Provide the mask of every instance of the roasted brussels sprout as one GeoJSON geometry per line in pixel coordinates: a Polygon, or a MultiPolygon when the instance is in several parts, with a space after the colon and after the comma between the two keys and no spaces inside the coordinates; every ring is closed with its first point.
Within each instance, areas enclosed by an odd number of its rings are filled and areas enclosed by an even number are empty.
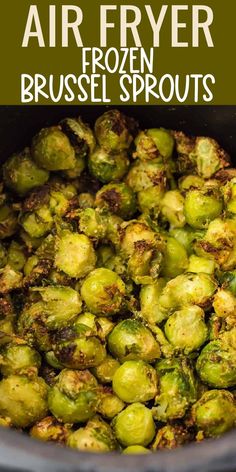
{"type": "Polygon", "coordinates": [[[67,136],[63,133],[59,127],[52,127],[43,129],[35,136],[32,142],[31,152],[34,160],[38,166],[49,171],[69,170],[76,167],[76,160],[75,151],[70,142],[67,136]]]}
{"type": "Polygon", "coordinates": [[[109,350],[115,358],[118,358],[122,362],[129,360],[143,360],[147,362],[151,362],[160,357],[160,350],[158,344],[151,332],[140,322],[132,319],[128,319],[117,324],[111,333],[108,338],[108,346],[109,350]]]}
{"type": "Polygon", "coordinates": [[[96,196],[95,205],[100,208],[104,208],[117,215],[124,219],[129,219],[135,214],[136,210],[136,201],[134,193],[130,187],[123,183],[112,183],[102,187],[98,192],[96,196]]]}
{"type": "Polygon", "coordinates": [[[95,135],[100,146],[107,150],[114,151],[118,151],[123,150],[129,148],[132,141],[133,141],[132,130],[135,126],[135,122],[127,117],[118,110],[110,110],[101,115],[97,120],[95,124],[95,135]]]}
{"type": "Polygon", "coordinates": [[[118,396],[114,394],[112,388],[108,387],[101,387],[100,390],[100,398],[99,403],[97,409],[99,414],[103,417],[108,420],[110,420],[116,416],[118,414],[125,408],[125,404],[124,403],[118,396]]]}
{"type": "Polygon", "coordinates": [[[168,278],[173,278],[179,275],[185,271],[188,267],[188,258],[186,250],[183,245],[181,245],[175,238],[169,237],[167,239],[166,248],[162,264],[161,275],[168,278]]]}
{"type": "Polygon", "coordinates": [[[172,190],[167,192],[166,192],[163,198],[160,203],[161,214],[162,218],[168,222],[171,228],[181,228],[185,226],[186,220],[184,210],[185,206],[185,202],[184,198],[181,193],[177,190],[172,190]]]}
{"type": "Polygon", "coordinates": [[[126,150],[120,150],[115,151],[115,153],[100,147],[97,147],[89,156],[88,166],[91,173],[96,178],[101,182],[105,184],[114,181],[119,180],[123,178],[127,172],[129,168],[129,160],[128,155],[126,150]]]}
{"type": "Polygon", "coordinates": [[[150,129],[139,133],[135,140],[136,149],[135,156],[142,160],[154,159],[160,156],[166,159],[170,158],[172,155],[174,147],[174,140],[170,132],[162,128],[158,129],[150,129]]]}
{"type": "Polygon", "coordinates": [[[145,446],[149,445],[153,439],[155,434],[155,424],[152,415],[151,410],[146,407],[140,403],[134,403],[126,408],[120,413],[117,416],[112,423],[114,432],[116,437],[122,446],[130,446],[134,445],[145,446]]]}
{"type": "Polygon", "coordinates": [[[107,355],[105,359],[99,364],[100,365],[91,369],[91,370],[94,375],[101,384],[107,384],[112,383],[112,380],[117,369],[119,368],[120,364],[117,360],[112,357],[108,355],[107,355]]]}
{"type": "Polygon", "coordinates": [[[192,407],[192,415],[198,429],[202,431],[205,437],[218,437],[235,426],[236,422],[236,406],[234,396],[229,392],[225,390],[210,390],[205,392],[198,402],[192,407]]]}
{"type": "Polygon", "coordinates": [[[43,185],[48,181],[49,177],[49,172],[46,170],[39,167],[31,158],[29,149],[25,149],[22,153],[13,155],[9,158],[3,166],[3,176],[4,182],[7,187],[19,195],[23,196],[36,187],[43,185]]]}
{"type": "Polygon", "coordinates": [[[195,229],[202,229],[207,227],[211,221],[218,217],[222,212],[223,208],[223,204],[222,197],[218,189],[201,189],[199,190],[190,190],[187,194],[185,199],[184,212],[186,221],[189,225],[195,229]]]}
{"type": "Polygon", "coordinates": [[[91,272],[82,284],[81,291],[81,296],[89,311],[97,315],[110,316],[117,313],[121,310],[123,298],[125,294],[125,285],[119,276],[114,272],[108,269],[98,268],[91,272]]]}
{"type": "Polygon", "coordinates": [[[77,430],[70,435],[67,441],[67,445],[72,448],[84,451],[94,452],[99,453],[113,451],[117,449],[118,445],[115,437],[110,426],[107,423],[97,416],[88,422],[86,426],[77,430]]]}
{"type": "Polygon", "coordinates": [[[85,277],[88,273],[94,269],[96,262],[96,255],[93,246],[91,242],[87,236],[83,234],[72,233],[68,231],[64,231],[56,240],[55,255],[55,266],[60,270],[64,272],[71,277],[80,278],[85,277]]]}
{"type": "Polygon", "coordinates": [[[151,452],[150,450],[142,446],[138,445],[134,445],[132,446],[128,446],[128,447],[124,449],[122,453],[127,455],[132,454],[150,454],[151,452]]]}
{"type": "Polygon", "coordinates": [[[47,401],[48,389],[43,379],[39,377],[30,378],[26,376],[10,375],[0,382],[0,415],[9,417],[13,426],[23,428],[30,426],[44,417],[47,413],[48,408],[47,401]]]}
{"type": "Polygon", "coordinates": [[[157,385],[158,381],[156,372],[154,368],[145,362],[140,360],[125,361],[116,371],[113,377],[113,381],[112,383],[113,389],[117,396],[122,400],[127,403],[141,402],[145,402],[153,399],[157,392],[157,385]]]}
{"type": "Polygon", "coordinates": [[[61,444],[65,444],[71,432],[69,425],[58,422],[53,416],[49,416],[36,423],[30,430],[30,436],[41,441],[48,442],[55,442],[61,444]]]}
{"type": "Polygon", "coordinates": [[[82,371],[65,369],[59,374],[53,387],[49,390],[48,401],[49,410],[58,420],[67,423],[72,423],[85,422],[94,416],[97,408],[99,398],[98,385],[94,376],[87,370],[82,371]]]}
{"type": "Polygon", "coordinates": [[[197,372],[201,380],[205,383],[211,387],[220,388],[225,388],[232,387],[236,385],[236,350],[230,346],[220,340],[212,341],[205,346],[201,352],[197,360],[196,365],[197,372]]]}
{"type": "Polygon", "coordinates": [[[152,451],[155,451],[163,449],[174,449],[183,445],[186,443],[190,442],[193,438],[187,429],[182,425],[177,424],[175,425],[167,425],[161,428],[157,432],[157,434],[153,443],[151,446],[152,451]]]}
{"type": "Polygon", "coordinates": [[[27,345],[19,343],[20,344],[10,344],[5,347],[1,352],[0,359],[0,368],[1,374],[5,377],[12,375],[27,375],[30,377],[37,375],[39,368],[41,364],[41,357],[39,353],[34,349],[27,345]]]}

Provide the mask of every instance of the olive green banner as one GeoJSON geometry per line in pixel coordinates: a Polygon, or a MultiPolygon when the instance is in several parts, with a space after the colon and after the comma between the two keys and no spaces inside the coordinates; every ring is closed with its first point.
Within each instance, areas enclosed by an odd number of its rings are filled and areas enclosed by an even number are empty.
{"type": "Polygon", "coordinates": [[[146,3],[142,0],[131,1],[121,0],[114,1],[80,0],[10,0],[1,2],[0,9],[1,13],[0,42],[1,52],[0,105],[23,104],[114,104],[153,104],[199,104],[236,105],[235,57],[236,35],[235,21],[236,15],[236,2],[232,0],[208,0],[184,2],[151,0],[146,3]]]}

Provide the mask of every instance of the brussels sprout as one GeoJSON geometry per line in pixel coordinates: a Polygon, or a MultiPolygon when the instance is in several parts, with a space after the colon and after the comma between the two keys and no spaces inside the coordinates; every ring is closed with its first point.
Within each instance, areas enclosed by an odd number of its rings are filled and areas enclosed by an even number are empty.
{"type": "Polygon", "coordinates": [[[19,222],[27,234],[32,238],[40,238],[48,234],[51,230],[53,226],[53,218],[49,206],[43,205],[36,210],[32,212],[28,212],[21,214],[19,222]]]}
{"type": "Polygon", "coordinates": [[[72,147],[68,138],[60,129],[59,127],[49,127],[41,130],[33,139],[31,148],[32,156],[37,165],[42,168],[51,171],[67,170],[72,169],[76,166],[76,162],[75,151],[73,147],[72,147]]]}
{"type": "Polygon", "coordinates": [[[235,318],[236,312],[236,298],[229,290],[219,289],[216,294],[215,294],[213,303],[213,307],[217,316],[223,318],[231,317],[235,318]]]}
{"type": "Polygon", "coordinates": [[[46,325],[42,319],[42,314],[44,317],[44,305],[40,302],[31,304],[25,306],[18,319],[17,324],[17,332],[30,346],[34,347],[40,351],[46,352],[52,350],[52,343],[51,334],[46,325]]]}
{"type": "Polygon", "coordinates": [[[164,279],[158,279],[155,283],[150,285],[146,285],[141,288],[140,295],[141,315],[144,320],[151,324],[159,323],[163,321],[168,315],[161,311],[158,299],[166,283],[164,279]]]}
{"type": "Polygon", "coordinates": [[[196,366],[197,372],[202,381],[208,385],[212,387],[219,388],[226,388],[231,387],[236,385],[236,350],[221,340],[215,340],[217,341],[212,341],[205,346],[201,352],[197,360],[196,366]]]}
{"type": "Polygon", "coordinates": [[[120,229],[120,247],[122,256],[123,256],[129,259],[131,255],[135,253],[137,250],[143,246],[150,248],[155,248],[161,251],[164,249],[163,239],[160,235],[156,233],[145,223],[134,220],[129,222],[121,224],[120,229]]]}
{"type": "Polygon", "coordinates": [[[198,402],[192,407],[192,415],[198,429],[203,431],[204,437],[217,437],[221,435],[234,427],[236,423],[236,406],[234,398],[232,394],[225,390],[210,390],[205,392],[198,402]]]}
{"type": "Polygon", "coordinates": [[[124,150],[117,150],[115,153],[100,147],[97,147],[89,156],[88,166],[91,174],[95,177],[101,182],[105,184],[113,181],[122,179],[127,172],[130,164],[127,152],[124,150]]]}
{"type": "Polygon", "coordinates": [[[210,223],[208,227],[207,231],[204,237],[195,244],[195,248],[197,255],[210,258],[215,260],[222,270],[226,271],[234,269],[236,265],[236,221],[228,219],[223,220],[219,218],[217,218],[210,223]]]}
{"type": "Polygon", "coordinates": [[[137,285],[142,284],[144,285],[152,283],[158,278],[160,273],[163,259],[162,253],[154,246],[145,241],[139,243],[141,244],[136,243],[136,250],[130,257],[128,261],[127,268],[128,274],[130,277],[137,285]]]}
{"type": "Polygon", "coordinates": [[[203,273],[210,274],[208,275],[214,274],[215,268],[215,262],[212,260],[207,258],[201,257],[199,257],[193,254],[194,255],[191,255],[189,259],[189,263],[187,271],[189,272],[196,273],[203,273]]]}
{"type": "Polygon", "coordinates": [[[199,189],[203,187],[204,187],[205,182],[204,179],[196,175],[188,175],[180,178],[178,182],[178,185],[181,192],[185,192],[191,189],[195,189],[193,188],[199,189]]]}
{"type": "Polygon", "coordinates": [[[99,414],[106,419],[112,419],[124,409],[125,405],[123,401],[113,393],[112,388],[108,387],[101,387],[100,390],[100,398],[97,409],[99,414]]]}
{"type": "Polygon", "coordinates": [[[190,190],[187,194],[185,200],[184,211],[187,223],[192,227],[197,229],[201,229],[207,227],[211,221],[218,217],[222,213],[223,207],[223,203],[221,195],[218,189],[199,189],[197,190],[190,190]]]}
{"type": "Polygon", "coordinates": [[[153,440],[155,433],[155,424],[152,415],[151,410],[146,407],[140,403],[134,403],[130,405],[117,415],[112,424],[115,435],[119,442],[124,446],[133,446],[131,445],[147,446],[153,440]]]}
{"type": "Polygon", "coordinates": [[[57,421],[54,417],[48,416],[35,424],[30,430],[30,436],[36,439],[46,442],[55,442],[61,444],[65,444],[71,432],[69,425],[63,424],[57,421]]]}
{"type": "Polygon", "coordinates": [[[222,190],[223,190],[223,194],[227,212],[230,215],[234,216],[236,213],[236,178],[234,177],[233,179],[226,183],[222,190]]]}
{"type": "Polygon", "coordinates": [[[187,253],[183,245],[182,245],[175,239],[169,236],[167,239],[166,249],[163,260],[162,265],[161,276],[169,278],[173,278],[179,275],[187,269],[188,265],[188,258],[187,253]]]}
{"type": "Polygon", "coordinates": [[[112,451],[116,450],[118,445],[114,436],[111,427],[107,423],[97,416],[88,422],[86,426],[77,430],[69,436],[67,441],[67,445],[72,448],[81,450],[99,453],[112,451]]]}
{"type": "Polygon", "coordinates": [[[194,151],[194,158],[196,161],[198,174],[205,179],[209,178],[213,175],[220,169],[229,166],[230,162],[229,156],[227,154],[219,145],[215,140],[207,137],[200,137],[196,139],[196,143],[194,151]]]}
{"type": "Polygon", "coordinates": [[[81,291],[81,296],[87,307],[93,314],[109,316],[116,314],[121,310],[123,298],[125,295],[125,285],[119,276],[114,272],[108,269],[98,268],[91,272],[82,284],[81,291]]]}
{"type": "Polygon", "coordinates": [[[23,277],[22,273],[11,268],[10,265],[6,265],[3,269],[0,269],[0,294],[5,294],[10,292],[14,290],[22,288],[23,284],[22,281],[23,277]]]}
{"type": "Polygon", "coordinates": [[[36,313],[38,310],[38,317],[41,311],[41,318],[46,324],[49,329],[58,329],[67,326],[68,322],[73,321],[77,315],[81,312],[81,300],[79,295],[77,291],[69,287],[57,286],[50,286],[46,287],[36,287],[32,288],[32,292],[36,293],[41,299],[41,301],[34,303],[34,308],[36,313]]]}
{"type": "Polygon", "coordinates": [[[49,351],[45,353],[45,359],[49,366],[53,367],[55,369],[60,370],[64,369],[64,367],[59,361],[56,357],[54,351],[49,351]]]}
{"type": "Polygon", "coordinates": [[[25,344],[10,344],[4,348],[1,352],[0,361],[0,370],[2,375],[6,377],[10,375],[27,375],[30,377],[36,375],[41,364],[41,356],[36,350],[25,344]]]}
{"type": "Polygon", "coordinates": [[[164,190],[157,186],[152,186],[145,190],[138,193],[137,197],[139,210],[144,213],[149,213],[154,217],[158,217],[160,210],[160,205],[162,200],[164,196],[164,190]]]}
{"type": "Polygon", "coordinates": [[[18,221],[17,212],[8,204],[4,204],[0,206],[0,240],[7,238],[15,234],[18,226],[18,221]]]}
{"type": "Polygon", "coordinates": [[[23,196],[28,192],[38,186],[43,185],[48,181],[49,175],[49,171],[39,168],[36,163],[32,161],[30,154],[29,149],[25,149],[22,153],[13,155],[7,160],[3,166],[3,179],[6,186],[10,189],[17,193],[18,195],[23,196]]]}
{"type": "Polygon", "coordinates": [[[131,360],[125,362],[117,369],[114,375],[112,384],[115,394],[122,400],[127,403],[141,402],[145,402],[153,399],[157,392],[157,375],[155,369],[145,362],[140,360],[131,360]]]}
{"type": "Polygon", "coordinates": [[[130,446],[124,449],[122,453],[123,454],[129,455],[130,454],[150,454],[151,452],[150,450],[142,446],[138,445],[132,445],[134,446],[130,446]]]}
{"type": "Polygon", "coordinates": [[[25,428],[30,426],[45,416],[47,412],[47,399],[48,389],[43,379],[39,377],[36,377],[30,380],[27,376],[11,375],[0,382],[0,414],[9,417],[13,426],[25,428]]]}
{"type": "Polygon", "coordinates": [[[93,151],[96,145],[96,141],[92,131],[88,124],[84,123],[81,117],[76,118],[65,118],[60,122],[60,126],[62,130],[68,137],[75,149],[77,155],[84,156],[93,151]]]}
{"type": "Polygon", "coordinates": [[[82,234],[72,233],[68,231],[64,231],[61,235],[57,237],[56,241],[55,254],[55,266],[60,270],[61,270],[71,277],[79,278],[84,277],[91,271],[94,269],[96,262],[96,255],[92,244],[88,237],[82,234]]]}
{"type": "Polygon", "coordinates": [[[206,342],[208,334],[208,330],[204,320],[204,311],[200,307],[196,306],[190,306],[176,312],[170,316],[165,325],[165,333],[168,340],[173,345],[175,349],[183,351],[186,355],[193,351],[197,350],[206,342]]]}
{"type": "Polygon", "coordinates": [[[108,355],[107,355],[103,361],[99,364],[100,365],[91,369],[91,370],[93,374],[101,384],[107,384],[112,383],[113,378],[115,373],[119,367],[121,365],[120,364],[117,360],[112,357],[108,355]]]}
{"type": "Polygon", "coordinates": [[[189,406],[197,400],[197,388],[196,381],[194,377],[193,370],[185,358],[182,359],[174,358],[172,359],[168,359],[157,361],[156,368],[159,378],[159,392],[155,399],[155,406],[153,409],[154,418],[160,421],[164,422],[181,418],[184,416],[189,406]]]}
{"type": "Polygon", "coordinates": [[[158,158],[150,161],[142,161],[138,159],[134,162],[130,168],[125,180],[128,186],[133,189],[136,193],[144,191],[151,187],[156,186],[164,191],[166,187],[166,168],[164,162],[162,158],[158,158]]]}
{"type": "Polygon", "coordinates": [[[130,187],[123,183],[110,183],[112,184],[105,185],[98,191],[96,196],[95,205],[101,208],[107,209],[112,213],[116,214],[122,218],[127,219],[132,217],[136,211],[136,202],[135,195],[130,187]]]}
{"type": "Polygon", "coordinates": [[[73,328],[66,328],[60,332],[60,330],[55,336],[54,352],[57,360],[65,367],[76,369],[84,369],[97,366],[106,358],[106,350],[97,337],[89,335],[89,332],[86,333],[87,327],[84,325],[77,325],[73,328]]]}
{"type": "Polygon", "coordinates": [[[159,303],[161,308],[164,312],[169,311],[173,312],[175,309],[191,305],[197,305],[205,309],[211,306],[211,299],[216,291],[217,285],[214,279],[210,275],[202,273],[197,274],[189,273],[184,273],[169,281],[163,289],[159,299],[159,303]]]}
{"type": "Polygon", "coordinates": [[[94,416],[95,414],[99,398],[98,387],[95,377],[87,370],[81,371],[65,369],[60,372],[55,383],[49,391],[48,402],[49,409],[54,416],[60,421],[67,423],[72,423],[85,422],[94,416]]]}
{"type": "Polygon", "coordinates": [[[104,215],[103,216],[99,210],[99,209],[88,208],[83,210],[82,210],[79,216],[79,223],[80,231],[84,233],[87,236],[91,238],[98,239],[104,239],[106,234],[106,219],[104,215]]]}
{"type": "Polygon", "coordinates": [[[175,238],[181,245],[185,247],[186,250],[188,255],[189,255],[193,254],[194,250],[194,245],[195,241],[196,241],[203,238],[205,234],[206,233],[202,230],[194,230],[190,227],[186,225],[185,226],[184,228],[178,228],[170,229],[169,233],[171,237],[175,238]]]}
{"type": "Polygon", "coordinates": [[[26,259],[24,252],[24,251],[21,245],[14,241],[12,241],[8,250],[7,261],[7,262],[12,269],[17,271],[21,271],[25,265],[26,259]]]}
{"type": "Polygon", "coordinates": [[[174,140],[170,132],[162,128],[158,129],[151,129],[144,131],[140,132],[135,140],[136,149],[135,156],[143,160],[155,159],[160,156],[166,159],[171,158],[174,148],[174,140]]]}
{"type": "Polygon", "coordinates": [[[161,214],[165,221],[166,219],[172,228],[181,228],[185,225],[186,221],[184,211],[184,206],[185,202],[184,198],[178,190],[171,190],[166,193],[160,203],[161,214]]]}
{"type": "Polygon", "coordinates": [[[163,449],[174,449],[183,445],[189,442],[193,439],[191,434],[188,431],[183,425],[166,425],[158,430],[154,441],[151,447],[152,450],[155,451],[163,449]]]}
{"type": "Polygon", "coordinates": [[[90,193],[86,192],[88,193],[83,192],[85,193],[80,193],[78,196],[78,204],[81,209],[92,208],[94,207],[95,201],[94,196],[90,193]]]}
{"type": "Polygon", "coordinates": [[[102,115],[98,118],[95,124],[95,135],[100,146],[105,149],[113,151],[117,151],[129,148],[132,141],[133,141],[132,132],[132,128],[136,123],[117,110],[109,110],[102,115]]]}
{"type": "Polygon", "coordinates": [[[117,358],[122,362],[130,360],[143,360],[148,362],[152,362],[156,359],[160,357],[160,349],[157,343],[149,329],[145,327],[142,323],[133,319],[128,319],[117,324],[111,333],[108,338],[108,347],[113,356],[117,358]]]}

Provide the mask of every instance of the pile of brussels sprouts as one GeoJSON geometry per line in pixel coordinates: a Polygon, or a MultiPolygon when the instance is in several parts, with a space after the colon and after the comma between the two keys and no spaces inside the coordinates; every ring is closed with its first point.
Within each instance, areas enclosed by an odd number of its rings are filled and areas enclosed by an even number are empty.
{"type": "Polygon", "coordinates": [[[0,425],[28,432],[31,437],[44,441],[51,441],[77,449],[98,452],[121,451],[125,454],[147,453],[165,448],[171,449],[190,442],[218,436],[233,428],[236,422],[236,169],[230,167],[230,158],[214,139],[203,137],[188,137],[183,133],[160,128],[141,131],[136,121],[115,110],[109,110],[96,120],[94,131],[80,119],[66,118],[56,126],[42,129],[33,139],[30,147],[11,156],[3,165],[0,204],[0,425]]]}

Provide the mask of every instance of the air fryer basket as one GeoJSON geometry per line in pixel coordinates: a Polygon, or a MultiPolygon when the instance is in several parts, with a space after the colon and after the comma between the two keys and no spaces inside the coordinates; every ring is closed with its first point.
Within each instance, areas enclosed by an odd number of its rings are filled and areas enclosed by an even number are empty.
{"type": "MultiPolygon", "coordinates": [[[[154,454],[139,456],[122,456],[114,453],[104,454],[79,453],[71,450],[33,440],[25,435],[0,427],[0,471],[25,472],[122,472],[126,470],[130,472],[236,472],[236,430],[216,440],[209,440],[199,444],[194,444],[172,451],[158,452],[154,454]]],[[[164,107],[152,106],[122,106],[118,108],[138,120],[141,127],[145,128],[161,126],[172,129],[181,130],[194,135],[204,135],[216,138],[223,147],[230,153],[234,165],[236,165],[236,106],[190,106],[164,107]]],[[[0,106],[0,162],[4,162],[11,153],[21,148],[30,142],[32,136],[42,127],[57,123],[62,117],[83,115],[84,120],[92,124],[96,118],[106,110],[106,106],[0,106]]]]}

